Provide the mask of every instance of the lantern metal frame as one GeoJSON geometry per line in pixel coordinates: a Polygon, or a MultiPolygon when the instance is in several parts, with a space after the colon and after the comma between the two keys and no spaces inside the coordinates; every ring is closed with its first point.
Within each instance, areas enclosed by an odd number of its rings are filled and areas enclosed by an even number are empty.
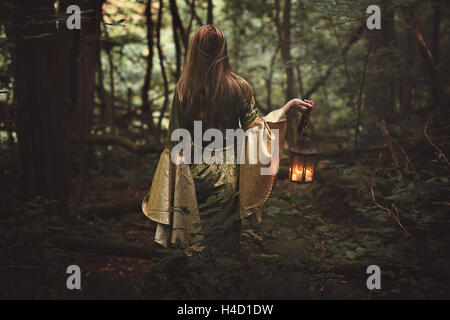
{"type": "Polygon", "coordinates": [[[298,136],[298,140],[296,145],[290,148],[290,156],[289,177],[289,181],[301,184],[313,183],[315,179],[316,172],[318,160],[318,151],[314,148],[310,134],[310,129],[309,114],[311,110],[309,107],[308,110],[303,114],[301,119],[297,130],[298,136]],[[293,180],[294,160],[299,157],[302,165],[302,175],[300,180],[293,180]],[[311,163],[312,160],[312,175],[311,180],[306,180],[307,165],[311,163]]]}

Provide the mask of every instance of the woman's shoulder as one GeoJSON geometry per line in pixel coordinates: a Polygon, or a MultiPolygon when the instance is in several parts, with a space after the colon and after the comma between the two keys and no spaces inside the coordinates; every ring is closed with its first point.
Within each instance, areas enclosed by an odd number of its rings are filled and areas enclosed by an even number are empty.
{"type": "Polygon", "coordinates": [[[253,96],[253,89],[251,85],[243,78],[237,75],[235,75],[235,78],[240,88],[243,99],[244,97],[247,101],[251,101],[251,100],[253,96]]]}

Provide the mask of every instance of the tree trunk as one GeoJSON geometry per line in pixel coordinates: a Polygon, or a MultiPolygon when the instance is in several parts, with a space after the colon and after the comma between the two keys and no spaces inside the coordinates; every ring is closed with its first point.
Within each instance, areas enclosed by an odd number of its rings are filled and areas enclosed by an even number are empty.
{"type": "Polygon", "coordinates": [[[414,64],[415,51],[415,47],[411,38],[409,35],[406,35],[405,40],[404,38],[405,44],[402,49],[403,53],[401,60],[401,70],[402,74],[399,79],[399,92],[400,110],[401,114],[407,114],[411,112],[412,92],[412,88],[413,80],[410,74],[410,69],[414,64]]]}
{"type": "Polygon", "coordinates": [[[389,133],[387,125],[387,116],[393,113],[394,98],[395,78],[390,70],[393,66],[392,57],[389,53],[384,50],[388,46],[392,45],[393,37],[393,12],[386,0],[382,0],[380,4],[382,8],[382,30],[371,30],[372,34],[372,50],[371,54],[372,58],[368,67],[385,66],[382,70],[370,74],[366,80],[366,88],[365,104],[376,114],[379,128],[389,147],[391,159],[395,167],[399,168],[399,157],[397,151],[394,147],[392,142],[392,138],[389,133]]]}
{"type": "MultiPolygon", "coordinates": [[[[106,126],[112,134],[116,134],[115,121],[114,122],[115,114],[115,86],[114,65],[112,51],[114,47],[113,45],[105,45],[105,51],[108,57],[109,74],[109,78],[110,90],[106,104],[106,126]]],[[[104,34],[106,39],[109,39],[109,35],[106,24],[104,26],[104,34]]],[[[108,41],[107,43],[113,43],[108,41]]]]}
{"type": "Polygon", "coordinates": [[[80,0],[67,0],[59,2],[63,10],[72,4],[76,4],[85,11],[91,11],[81,15],[85,22],[89,19],[90,23],[82,23],[81,30],[72,30],[69,34],[76,45],[76,51],[72,64],[76,65],[76,90],[75,111],[73,127],[73,132],[77,133],[80,138],[79,143],[80,167],[74,194],[74,210],[77,211],[82,202],[85,191],[85,183],[88,173],[88,162],[90,152],[87,141],[92,123],[92,117],[94,105],[95,81],[95,72],[97,69],[98,58],[100,50],[100,23],[102,15],[102,5],[103,1],[93,1],[86,3],[80,0]]]}
{"type": "Polygon", "coordinates": [[[160,116],[158,122],[158,130],[160,133],[161,129],[162,120],[166,111],[169,101],[169,86],[164,61],[165,59],[161,44],[161,34],[162,22],[163,4],[163,0],[159,1],[160,6],[159,6],[157,23],[156,28],[156,41],[157,47],[160,64],[161,71],[163,79],[164,89],[164,96],[165,96],[162,108],[161,107],[160,116]]]}
{"type": "MultiPolygon", "coordinates": [[[[406,17],[407,23],[411,26],[413,34],[422,53],[425,59],[430,80],[432,101],[431,108],[435,114],[440,108],[440,104],[442,101],[441,95],[442,95],[440,79],[440,74],[438,66],[438,62],[433,54],[433,49],[429,45],[425,38],[424,34],[412,7],[410,6],[404,9],[404,13],[406,17]]],[[[438,44],[436,40],[435,49],[436,49],[438,44]]],[[[435,31],[439,29],[436,26],[435,31]]]]}
{"type": "Polygon", "coordinates": [[[153,68],[154,44],[154,27],[151,10],[152,4],[152,0],[148,0],[145,8],[145,12],[147,32],[147,46],[148,50],[147,65],[141,97],[142,97],[142,110],[144,117],[144,122],[148,124],[150,130],[153,126],[153,123],[151,103],[149,100],[149,92],[151,85],[151,80],[153,68]]]}
{"type": "MultiPolygon", "coordinates": [[[[290,15],[291,7],[291,0],[284,0],[283,19],[282,23],[279,18],[280,12],[280,1],[276,0],[276,5],[275,24],[277,28],[279,45],[280,45],[281,55],[285,70],[286,79],[285,96],[286,101],[290,100],[296,97],[296,93],[294,73],[294,69],[290,59],[292,59],[290,50],[291,48],[290,44],[291,38],[291,19],[290,15]]],[[[288,116],[287,129],[287,142],[288,146],[293,146],[297,139],[297,131],[298,119],[296,113],[289,117],[288,116]]]]}
{"type": "Polygon", "coordinates": [[[213,0],[207,0],[207,24],[212,24],[214,23],[213,18],[213,0]]]}
{"type": "Polygon", "coordinates": [[[15,84],[17,100],[18,114],[17,120],[20,156],[21,176],[24,190],[29,199],[39,196],[56,201],[49,206],[49,210],[54,214],[67,214],[68,199],[70,158],[68,150],[71,124],[70,113],[74,108],[76,99],[75,90],[77,84],[76,77],[77,71],[74,66],[73,61],[74,43],[65,24],[56,25],[51,18],[55,13],[53,0],[36,1],[32,0],[21,1],[11,1],[15,7],[13,20],[14,25],[11,33],[15,36],[15,84]]]}
{"type": "Polygon", "coordinates": [[[182,22],[179,16],[177,5],[175,0],[170,0],[169,4],[170,10],[172,17],[172,30],[175,48],[176,63],[175,80],[177,82],[181,74],[182,58],[183,55],[180,40],[183,42],[185,50],[186,52],[188,44],[187,40],[182,22]]]}
{"type": "Polygon", "coordinates": [[[272,83],[274,71],[274,67],[276,59],[277,54],[279,50],[279,46],[277,45],[272,55],[271,60],[269,65],[268,76],[266,80],[267,99],[266,104],[266,113],[269,113],[272,109],[272,83]]]}
{"type": "Polygon", "coordinates": [[[434,3],[433,24],[433,35],[432,52],[436,63],[439,63],[440,53],[440,30],[441,16],[441,12],[442,0],[435,0],[434,3]]]}

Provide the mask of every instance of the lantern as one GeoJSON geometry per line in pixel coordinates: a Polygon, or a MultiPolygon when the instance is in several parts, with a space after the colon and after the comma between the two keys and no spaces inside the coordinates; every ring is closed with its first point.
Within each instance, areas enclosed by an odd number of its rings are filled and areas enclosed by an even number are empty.
{"type": "Polygon", "coordinates": [[[298,141],[296,145],[290,148],[290,157],[289,178],[291,182],[302,183],[313,183],[316,170],[318,154],[317,150],[313,146],[309,131],[309,119],[308,117],[310,109],[304,115],[303,113],[298,129],[298,141]]]}

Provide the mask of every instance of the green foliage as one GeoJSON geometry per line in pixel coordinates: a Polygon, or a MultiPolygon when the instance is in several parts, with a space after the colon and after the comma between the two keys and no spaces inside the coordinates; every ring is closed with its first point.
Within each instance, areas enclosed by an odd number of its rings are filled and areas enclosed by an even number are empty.
{"type": "Polygon", "coordinates": [[[0,227],[2,231],[0,235],[0,268],[2,272],[1,281],[3,285],[1,296],[10,298],[15,297],[24,297],[33,298],[40,297],[44,298],[48,296],[48,283],[54,282],[55,279],[62,280],[60,276],[64,275],[57,267],[67,261],[68,255],[65,251],[55,248],[49,240],[48,236],[69,231],[60,216],[50,216],[45,208],[52,203],[38,198],[33,201],[25,202],[7,215],[1,216],[0,227]]]}
{"type": "MultiPolygon", "coordinates": [[[[372,171],[370,161],[348,158],[344,159],[336,158],[319,172],[318,183],[301,187],[301,192],[275,192],[266,204],[262,225],[250,226],[244,221],[239,251],[215,250],[208,249],[188,256],[182,248],[165,248],[166,256],[153,264],[149,270],[145,290],[156,297],[181,298],[231,298],[235,299],[290,298],[349,298],[366,299],[368,294],[365,282],[367,265],[376,264],[382,268],[384,290],[371,293],[370,298],[403,298],[439,296],[437,292],[445,292],[449,279],[447,264],[449,260],[448,207],[443,196],[449,193],[448,177],[441,174],[446,171],[446,164],[432,159],[427,162],[429,167],[423,175],[412,174],[385,179],[372,171]],[[371,186],[374,190],[375,200],[383,209],[376,205],[371,195],[371,186]],[[398,214],[398,221],[385,209],[398,214]],[[261,237],[263,241],[257,240],[252,233],[261,237]]],[[[206,246],[219,245],[230,239],[214,233],[219,242],[204,242],[206,246]]],[[[220,208],[219,199],[210,198],[208,204],[215,208],[220,208]]],[[[223,229],[216,224],[214,231],[223,229]]]]}
{"type": "MultiPolygon", "coordinates": [[[[427,42],[432,44],[434,2],[403,0],[391,1],[385,9],[396,9],[391,23],[395,23],[395,42],[376,47],[370,53],[365,86],[361,88],[362,72],[369,44],[369,34],[366,30],[343,57],[342,50],[364,18],[369,0],[332,1],[328,0],[292,0],[291,64],[295,70],[295,86],[300,98],[331,70],[330,76],[309,98],[316,102],[317,110],[311,116],[316,140],[322,153],[343,151],[335,156],[322,160],[316,184],[274,192],[265,206],[263,224],[255,226],[243,225],[239,251],[232,235],[236,214],[225,217],[221,214],[223,205],[237,194],[222,194],[210,198],[201,208],[204,251],[186,253],[186,249],[178,246],[162,249],[165,257],[153,260],[142,291],[153,298],[231,298],[235,299],[290,298],[413,298],[448,297],[450,246],[448,209],[449,177],[447,162],[423,138],[423,128],[430,112],[429,75],[401,8],[413,2],[427,42]],[[385,107],[388,129],[394,140],[394,149],[404,148],[411,161],[407,167],[405,155],[399,149],[400,167],[394,169],[388,148],[376,148],[387,142],[379,130],[379,108],[385,107]],[[365,269],[370,264],[379,264],[383,273],[383,290],[369,295],[364,285],[365,269]],[[341,150],[353,148],[358,102],[361,102],[360,140],[355,154],[341,150]],[[401,83],[406,80],[410,90],[411,105],[403,111],[400,103],[401,83]],[[392,97],[392,105],[372,107],[377,96],[392,97]],[[377,90],[380,80],[392,83],[392,92],[377,90]],[[371,151],[357,155],[359,149],[371,151]],[[362,88],[362,101],[357,99],[362,88]]],[[[97,91],[90,134],[99,136],[112,134],[127,138],[139,145],[163,142],[167,119],[163,118],[162,131],[150,131],[142,113],[142,89],[149,55],[143,1],[117,1],[105,3],[100,55],[103,83],[97,73],[97,87],[104,90],[102,98],[97,91]],[[115,129],[105,123],[107,108],[114,104],[115,129]]],[[[16,179],[15,161],[1,157],[1,208],[0,263],[4,296],[48,297],[47,286],[55,279],[52,274],[69,256],[46,241],[47,235],[70,232],[91,237],[110,237],[110,223],[85,217],[70,222],[70,229],[60,217],[49,216],[45,208],[48,203],[39,198],[28,203],[11,182],[16,179]]],[[[278,43],[278,35],[274,24],[275,2],[270,0],[214,1],[214,22],[224,30],[228,40],[229,56],[234,70],[252,84],[258,102],[268,111],[285,103],[285,67],[279,53],[270,64],[278,43]],[[273,71],[269,92],[269,70],[273,71]]],[[[122,191],[148,189],[158,159],[156,155],[138,156],[113,146],[93,146],[89,162],[90,178],[101,176],[100,186],[87,187],[102,203],[107,197],[103,193],[118,190],[112,197],[126,198],[122,191]]],[[[14,42],[1,25],[0,35],[2,50],[0,54],[0,100],[2,116],[0,120],[0,151],[16,152],[17,134],[13,63],[14,42]]],[[[170,14],[167,5],[163,12],[161,41],[170,89],[174,88],[176,59],[170,14]]],[[[155,123],[164,104],[164,85],[159,56],[155,50],[149,96],[155,123]]],[[[448,91],[449,73],[448,55],[449,32],[440,32],[440,67],[443,91],[448,91]]],[[[134,296],[134,288],[101,278],[91,281],[92,296],[103,295],[97,287],[134,296]]],[[[448,134],[445,112],[440,119],[434,118],[432,137],[445,147],[448,134]]],[[[183,26],[192,24],[191,35],[198,26],[186,2],[177,1],[183,26]]],[[[441,30],[449,29],[448,6],[442,6],[441,30]]],[[[197,14],[204,20],[206,9],[197,2],[197,14]]],[[[172,208],[184,214],[189,214],[185,208],[172,208]]],[[[156,5],[152,10],[154,23],[158,9],[156,5]]],[[[35,40],[48,36],[40,33],[35,40]]]]}

